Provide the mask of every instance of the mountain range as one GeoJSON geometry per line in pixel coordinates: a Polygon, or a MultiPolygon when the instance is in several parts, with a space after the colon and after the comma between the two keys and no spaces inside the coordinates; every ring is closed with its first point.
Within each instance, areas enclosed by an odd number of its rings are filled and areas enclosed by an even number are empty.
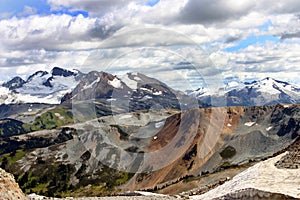
{"type": "Polygon", "coordinates": [[[189,104],[195,104],[195,100],[191,100],[188,96],[198,99],[199,107],[212,106],[252,106],[269,105],[281,103],[290,104],[296,103],[300,101],[300,87],[296,85],[285,82],[268,77],[257,81],[240,83],[234,82],[235,84],[228,83],[226,88],[213,89],[201,87],[198,90],[182,92],[171,88],[162,82],[139,73],[129,73],[121,78],[105,72],[101,72],[93,71],[86,74],[76,70],[68,70],[58,67],[54,67],[51,72],[43,71],[39,71],[31,75],[25,80],[19,77],[15,77],[0,86],[0,104],[33,103],[58,104],[74,101],[84,101],[88,99],[100,99],[115,102],[120,106],[126,104],[127,109],[131,110],[135,108],[140,109],[147,109],[155,105],[158,100],[160,105],[164,105],[165,107],[180,108],[189,107],[189,104]],[[234,87],[229,86],[234,85],[234,87]]]}
{"type": "Polygon", "coordinates": [[[188,94],[193,96],[197,98],[201,101],[207,104],[214,106],[256,106],[278,104],[278,103],[293,104],[299,102],[300,98],[300,86],[299,86],[282,81],[268,77],[258,81],[239,83],[235,82],[235,87],[228,87],[231,89],[226,89],[222,88],[218,90],[206,88],[202,87],[194,91],[189,91],[188,94]]]}

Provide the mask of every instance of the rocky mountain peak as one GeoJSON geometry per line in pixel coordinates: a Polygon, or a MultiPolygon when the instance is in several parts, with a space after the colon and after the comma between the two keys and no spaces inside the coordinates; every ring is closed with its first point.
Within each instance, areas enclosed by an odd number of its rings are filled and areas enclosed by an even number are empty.
{"type": "Polygon", "coordinates": [[[78,74],[72,71],[67,70],[62,68],[56,67],[55,66],[52,70],[52,75],[55,76],[61,76],[66,77],[71,76],[75,76],[78,74]]]}
{"type": "Polygon", "coordinates": [[[22,87],[25,82],[21,77],[17,76],[15,77],[11,80],[2,84],[2,86],[11,89],[9,90],[13,90],[17,88],[22,87]]]}
{"type": "Polygon", "coordinates": [[[37,77],[42,77],[48,74],[50,74],[46,71],[38,71],[36,72],[28,77],[28,78],[26,82],[30,82],[31,81],[37,77]]]}

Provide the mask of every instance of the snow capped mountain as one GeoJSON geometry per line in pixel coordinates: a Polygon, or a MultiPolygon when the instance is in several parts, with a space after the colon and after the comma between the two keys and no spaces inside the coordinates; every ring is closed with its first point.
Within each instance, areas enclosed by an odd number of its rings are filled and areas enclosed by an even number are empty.
{"type": "Polygon", "coordinates": [[[103,72],[92,71],[82,77],[80,81],[71,93],[73,94],[69,95],[71,94],[64,95],[66,96],[62,99],[62,102],[67,101],[72,99],[78,101],[90,100],[94,99],[105,98],[112,98],[113,93],[116,94],[119,92],[122,92],[127,94],[127,91],[131,89],[117,77],[111,74],[103,72]]]}
{"type": "Polygon", "coordinates": [[[198,106],[198,100],[195,104],[195,99],[178,91],[174,90],[158,80],[139,73],[129,73],[120,78],[109,73],[92,71],[84,76],[71,93],[67,93],[62,99],[61,103],[67,105],[72,104],[73,109],[78,110],[84,115],[88,115],[91,113],[85,113],[87,109],[82,112],[80,109],[90,107],[94,104],[96,108],[96,114],[105,115],[113,113],[119,113],[130,112],[139,110],[160,109],[165,108],[184,109],[189,106],[198,106]]]}
{"type": "Polygon", "coordinates": [[[10,89],[11,90],[21,87],[23,87],[21,86],[27,82],[25,81],[20,77],[16,76],[18,77],[15,77],[11,80],[7,82],[2,84],[2,86],[10,89]]]}
{"type": "Polygon", "coordinates": [[[27,80],[25,81],[19,77],[16,77],[9,81],[3,84],[0,88],[1,94],[0,99],[0,103],[10,104],[11,103],[38,103],[55,104],[59,104],[62,97],[67,93],[71,91],[75,88],[79,81],[79,76],[82,76],[82,73],[70,71],[56,67],[55,66],[50,73],[46,71],[39,71],[29,76],[27,80]]]}
{"type": "Polygon", "coordinates": [[[216,94],[215,92],[210,90],[206,88],[201,88],[189,94],[196,97],[200,100],[206,103],[210,104],[213,98],[215,106],[224,105],[224,101],[225,99],[228,106],[241,105],[248,106],[263,105],[267,105],[279,103],[283,103],[292,104],[300,101],[300,87],[289,83],[277,80],[268,77],[259,81],[254,81],[250,83],[229,82],[224,88],[218,90],[224,89],[224,94],[220,93],[216,94]]]}
{"type": "Polygon", "coordinates": [[[181,92],[173,90],[164,83],[158,80],[139,73],[128,73],[123,76],[118,77],[108,73],[93,71],[85,75],[79,71],[63,69],[55,66],[50,72],[44,71],[39,71],[29,76],[26,81],[19,77],[16,77],[0,86],[0,104],[29,103],[59,104],[62,102],[69,102],[76,97],[76,100],[81,101],[95,99],[105,99],[106,103],[118,100],[123,102],[124,106],[130,104],[130,107],[140,109],[147,109],[155,105],[162,105],[166,107],[178,108],[190,103],[190,97],[197,98],[203,105],[222,106],[244,106],[267,105],[281,103],[291,104],[300,102],[300,87],[289,83],[273,79],[268,77],[259,81],[254,81],[250,83],[246,83],[239,82],[234,79],[230,80],[221,88],[212,88],[202,87],[194,91],[188,91],[189,98],[186,98],[181,92]],[[180,103],[181,99],[185,99],[187,103],[180,103]]]}

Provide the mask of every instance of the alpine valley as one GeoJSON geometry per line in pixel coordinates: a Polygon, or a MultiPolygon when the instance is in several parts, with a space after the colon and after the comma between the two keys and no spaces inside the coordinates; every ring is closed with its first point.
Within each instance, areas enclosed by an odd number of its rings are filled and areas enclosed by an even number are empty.
{"type": "Polygon", "coordinates": [[[194,91],[184,92],[173,89],[163,82],[140,73],[129,73],[121,77],[104,72],[92,71],[88,73],[56,67],[49,72],[39,71],[29,76],[26,80],[16,77],[0,85],[0,167],[14,176],[22,191],[30,197],[32,193],[52,197],[81,197],[94,196],[137,195],[158,193],[168,195],[163,197],[174,198],[213,199],[300,199],[299,191],[287,190],[284,186],[275,188],[263,181],[267,179],[275,181],[276,172],[282,183],[292,176],[299,176],[300,160],[299,153],[300,103],[300,86],[273,79],[269,77],[249,83],[239,83],[234,87],[227,89],[222,88],[216,92],[206,88],[200,88],[194,91]],[[255,177],[267,169],[270,174],[264,173],[263,177],[255,177]],[[240,187],[235,186],[240,182],[240,187]]]}

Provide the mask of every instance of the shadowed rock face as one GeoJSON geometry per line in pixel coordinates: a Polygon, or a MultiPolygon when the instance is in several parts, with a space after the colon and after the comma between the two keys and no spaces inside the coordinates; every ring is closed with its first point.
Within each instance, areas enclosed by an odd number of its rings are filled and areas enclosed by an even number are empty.
{"type": "Polygon", "coordinates": [[[282,151],[288,151],[288,154],[286,155],[280,160],[275,164],[276,167],[280,169],[299,169],[300,167],[300,138],[297,138],[297,140],[287,148],[282,151]]]}
{"type": "Polygon", "coordinates": [[[17,199],[21,200],[25,200],[27,199],[21,190],[18,185],[15,181],[14,177],[10,174],[1,169],[0,170],[0,198],[4,200],[13,200],[17,199]]]}
{"type": "Polygon", "coordinates": [[[8,89],[13,90],[23,86],[24,83],[25,85],[26,81],[25,81],[21,78],[17,76],[18,77],[15,77],[11,80],[3,84],[2,86],[5,87],[10,88],[8,89]]]}

